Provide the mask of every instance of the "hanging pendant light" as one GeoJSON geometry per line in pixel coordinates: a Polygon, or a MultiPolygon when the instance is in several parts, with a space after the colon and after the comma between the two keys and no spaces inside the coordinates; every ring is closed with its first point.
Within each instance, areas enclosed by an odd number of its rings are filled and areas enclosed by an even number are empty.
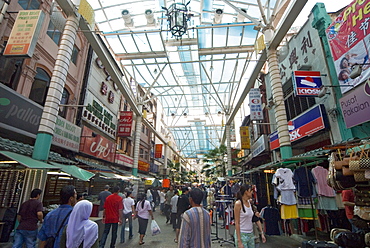
{"type": "Polygon", "coordinates": [[[180,3],[173,3],[168,9],[164,7],[161,7],[167,11],[166,17],[167,16],[168,16],[169,28],[173,36],[177,37],[175,38],[180,38],[186,33],[187,29],[187,23],[190,18],[192,15],[188,13],[187,5],[191,2],[190,1],[186,4],[180,3]]]}

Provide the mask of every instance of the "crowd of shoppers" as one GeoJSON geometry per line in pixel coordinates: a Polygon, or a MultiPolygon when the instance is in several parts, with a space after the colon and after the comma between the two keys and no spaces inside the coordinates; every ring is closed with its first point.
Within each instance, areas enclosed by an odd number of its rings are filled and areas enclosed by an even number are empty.
{"type": "MultiPolygon", "coordinates": [[[[86,194],[77,195],[76,188],[70,184],[62,188],[60,192],[61,205],[56,209],[48,213],[43,221],[43,207],[40,198],[42,191],[35,188],[31,193],[31,198],[20,206],[18,215],[19,225],[15,233],[13,248],[21,248],[25,243],[27,247],[36,247],[37,239],[39,239],[39,248],[50,247],[50,240],[54,239],[53,248],[104,248],[111,229],[112,233],[110,243],[111,248],[115,247],[117,236],[118,226],[122,224],[120,236],[120,243],[125,243],[126,222],[128,222],[129,239],[133,239],[133,220],[138,219],[139,245],[145,244],[144,240],[150,219],[154,220],[153,212],[156,206],[160,205],[161,213],[166,219],[166,224],[171,224],[176,233],[174,240],[179,248],[196,247],[211,247],[211,230],[212,218],[207,207],[208,192],[201,188],[179,187],[175,189],[172,185],[167,189],[147,189],[146,193],[139,194],[135,202],[131,191],[121,192],[119,186],[114,186],[111,194],[109,184],[104,189],[99,195],[100,206],[99,211],[104,228],[101,239],[98,238],[98,223],[89,220],[93,209],[93,204],[84,198],[86,194]],[[38,232],[38,222],[44,224],[38,232]]],[[[264,243],[266,240],[263,234],[262,226],[259,220],[255,221],[254,217],[260,215],[253,209],[252,200],[253,189],[247,185],[241,185],[234,208],[235,218],[235,247],[254,248],[253,221],[258,228],[264,243]]]]}

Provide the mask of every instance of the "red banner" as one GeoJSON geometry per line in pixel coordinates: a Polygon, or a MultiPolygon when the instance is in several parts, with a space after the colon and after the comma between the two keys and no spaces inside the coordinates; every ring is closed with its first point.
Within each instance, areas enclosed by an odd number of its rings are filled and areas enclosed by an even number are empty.
{"type": "Polygon", "coordinates": [[[86,127],[83,127],[83,130],[82,135],[80,141],[80,152],[91,155],[97,158],[112,162],[114,163],[115,159],[115,154],[116,144],[113,142],[99,135],[94,134],[92,130],[86,127]]]}
{"type": "Polygon", "coordinates": [[[370,44],[369,40],[370,36],[368,27],[369,25],[370,12],[368,11],[370,4],[368,1],[362,1],[354,0],[334,21],[326,30],[327,38],[328,38],[336,69],[338,78],[341,88],[342,93],[349,91],[355,86],[367,79],[370,75],[369,64],[369,50],[370,44]],[[362,73],[355,79],[350,78],[351,73],[355,64],[362,65],[362,73]]]}
{"type": "Polygon", "coordinates": [[[120,117],[118,121],[118,131],[117,136],[120,137],[127,137],[131,136],[131,132],[133,119],[133,112],[131,111],[120,111],[120,117]]]}
{"type": "Polygon", "coordinates": [[[162,152],[163,144],[156,144],[155,147],[155,158],[161,158],[162,156],[162,152]]]}
{"type": "Polygon", "coordinates": [[[143,171],[144,171],[148,172],[150,167],[151,166],[147,163],[139,160],[138,163],[138,170],[143,171]]]}

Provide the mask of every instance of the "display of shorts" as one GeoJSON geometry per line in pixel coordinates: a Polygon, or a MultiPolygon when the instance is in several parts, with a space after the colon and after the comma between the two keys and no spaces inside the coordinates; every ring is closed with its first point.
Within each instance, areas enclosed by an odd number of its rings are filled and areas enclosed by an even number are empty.
{"type": "Polygon", "coordinates": [[[281,205],[281,219],[297,219],[298,217],[298,212],[297,205],[281,205]]]}

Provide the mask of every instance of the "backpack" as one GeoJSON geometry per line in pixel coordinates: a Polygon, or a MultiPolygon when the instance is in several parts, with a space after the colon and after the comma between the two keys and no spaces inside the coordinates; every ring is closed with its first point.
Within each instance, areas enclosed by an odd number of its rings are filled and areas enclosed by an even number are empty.
{"type": "Polygon", "coordinates": [[[54,244],[55,244],[56,237],[58,237],[60,231],[64,224],[64,223],[70,214],[71,214],[72,210],[65,216],[65,217],[62,222],[56,234],[55,233],[55,237],[53,236],[49,237],[46,239],[46,243],[44,247],[47,248],[54,248],[54,244]]]}

